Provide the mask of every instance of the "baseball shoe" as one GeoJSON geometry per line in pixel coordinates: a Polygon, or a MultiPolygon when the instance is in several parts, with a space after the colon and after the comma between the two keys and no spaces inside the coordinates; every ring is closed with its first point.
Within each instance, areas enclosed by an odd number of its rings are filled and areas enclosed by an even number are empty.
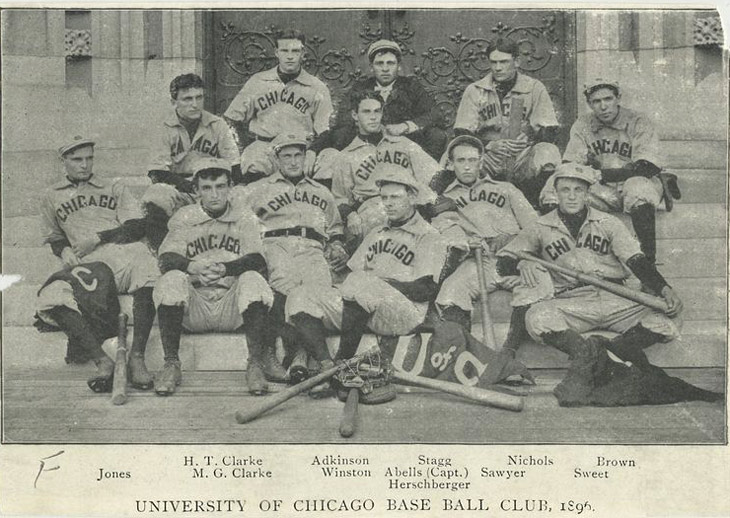
{"type": "Polygon", "coordinates": [[[246,383],[250,394],[257,396],[265,395],[267,391],[266,379],[263,368],[260,362],[249,359],[249,361],[246,372],[246,383]]]}
{"type": "Polygon", "coordinates": [[[173,394],[176,388],[182,382],[181,364],[179,360],[169,360],[165,362],[162,370],[158,372],[154,379],[155,394],[162,396],[168,396],[173,394]]]}
{"type": "Polygon", "coordinates": [[[67,350],[65,358],[65,364],[84,364],[92,359],[88,352],[69,339],[67,342],[67,350]]]}
{"type": "Polygon", "coordinates": [[[147,369],[145,364],[144,357],[133,353],[129,358],[128,363],[128,378],[132,387],[141,390],[148,390],[152,388],[153,384],[153,377],[147,369]]]}
{"type": "MultiPolygon", "coordinates": [[[[309,390],[309,396],[315,399],[322,399],[331,397],[336,394],[336,387],[334,387],[331,380],[326,380],[316,385],[309,390]]],[[[336,364],[331,360],[323,360],[320,364],[320,372],[330,369],[336,364]]]]}
{"type": "Polygon", "coordinates": [[[565,377],[556,387],[553,392],[558,399],[560,406],[577,406],[586,405],[588,397],[595,387],[596,383],[594,371],[599,358],[600,347],[599,342],[593,335],[585,340],[585,347],[575,353],[571,358],[571,362],[567,373],[565,377]]]}
{"type": "Polygon", "coordinates": [[[97,393],[106,393],[112,391],[114,371],[115,364],[113,360],[105,355],[102,357],[94,360],[97,370],[96,374],[87,380],[87,384],[91,390],[97,393]]]}
{"type": "Polygon", "coordinates": [[[285,382],[289,380],[287,370],[283,368],[276,355],[276,350],[274,346],[270,347],[265,347],[263,355],[263,370],[266,380],[276,382],[285,382]]]}

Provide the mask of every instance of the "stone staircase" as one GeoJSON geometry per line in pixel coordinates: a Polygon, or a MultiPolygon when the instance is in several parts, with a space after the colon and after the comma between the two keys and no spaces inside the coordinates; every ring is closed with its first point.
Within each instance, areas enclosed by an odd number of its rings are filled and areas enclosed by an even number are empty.
{"type": "MultiPolygon", "coordinates": [[[[683,335],[680,340],[648,349],[651,359],[659,365],[669,367],[719,367],[725,365],[727,324],[727,260],[726,253],[727,215],[726,203],[727,183],[726,162],[727,146],[725,141],[664,141],[662,147],[668,151],[668,171],[678,175],[683,198],[676,202],[672,213],[659,212],[657,225],[659,269],[681,296],[685,305],[683,335]]],[[[41,284],[51,272],[59,269],[60,263],[51,253],[49,247],[41,244],[37,211],[29,210],[38,206],[37,196],[46,185],[26,186],[27,196],[12,199],[6,188],[3,198],[2,273],[22,275],[22,280],[2,292],[3,342],[3,362],[6,368],[61,363],[65,350],[65,337],[60,333],[38,333],[32,326],[35,296],[41,284]]],[[[186,370],[241,370],[246,366],[245,349],[240,336],[228,334],[183,335],[181,355],[186,370]]],[[[529,367],[552,368],[565,366],[565,356],[555,350],[528,343],[519,353],[529,367]]],[[[497,339],[501,343],[506,335],[510,315],[509,294],[499,291],[489,298],[497,339]]],[[[162,355],[158,331],[154,328],[148,350],[148,362],[152,369],[160,366],[162,355]]],[[[139,197],[149,183],[142,176],[125,176],[124,180],[139,197]]],[[[131,297],[122,297],[122,306],[131,315],[131,297]]],[[[477,320],[472,331],[480,337],[481,328],[477,320]]]]}

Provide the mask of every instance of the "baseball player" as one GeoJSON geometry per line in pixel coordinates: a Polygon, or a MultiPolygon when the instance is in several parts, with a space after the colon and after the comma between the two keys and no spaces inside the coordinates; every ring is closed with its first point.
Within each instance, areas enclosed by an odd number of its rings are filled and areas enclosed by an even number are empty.
{"type": "MultiPolygon", "coordinates": [[[[632,223],[643,252],[652,263],[656,257],[655,209],[661,201],[664,191],[660,176],[659,139],[654,126],[645,115],[621,106],[620,102],[621,96],[617,82],[596,79],[585,85],[584,94],[591,112],[580,117],[571,127],[570,138],[562,161],[588,165],[598,170],[596,181],[591,188],[590,199],[592,205],[604,211],[623,211],[631,215],[632,223]]],[[[557,196],[552,182],[548,182],[541,193],[540,202],[547,211],[557,203],[557,196]]],[[[675,197],[679,197],[675,175],[667,175],[675,197]]]]}
{"type": "MultiPolygon", "coordinates": [[[[432,224],[448,238],[450,245],[468,252],[470,248],[481,246],[486,250],[483,266],[483,271],[489,292],[499,289],[513,290],[513,330],[503,348],[514,349],[521,343],[522,333],[517,334],[522,327],[523,317],[530,304],[552,296],[552,286],[546,274],[537,289],[519,285],[519,277],[502,277],[497,274],[495,253],[511,240],[521,230],[533,224],[537,218],[537,214],[521,192],[513,184],[493,180],[488,176],[479,179],[481,158],[484,151],[481,141],[474,136],[462,135],[452,140],[447,149],[448,158],[456,174],[456,180],[445,191],[443,195],[455,201],[457,212],[446,212],[434,219],[432,224]]],[[[436,302],[441,309],[443,319],[461,324],[468,333],[471,328],[471,315],[474,300],[480,296],[476,259],[470,257],[463,261],[454,272],[443,281],[436,302]]]]}
{"type": "Polygon", "coordinates": [[[223,119],[203,109],[205,86],[202,79],[191,73],[176,76],[170,84],[171,101],[174,111],[164,123],[161,134],[154,143],[148,175],[154,184],[142,195],[148,224],[147,234],[151,245],[156,250],[167,232],[167,220],[179,208],[196,202],[191,181],[195,166],[194,162],[203,157],[221,158],[231,164],[234,180],[240,179],[239,153],[230,129],[223,119]]]}
{"type": "Polygon", "coordinates": [[[330,94],[326,84],[301,68],[305,50],[305,37],[301,32],[289,29],[276,37],[278,66],[274,68],[255,74],[247,81],[228,107],[224,116],[236,130],[240,143],[245,148],[241,157],[241,166],[245,184],[272,174],[276,171],[276,164],[270,158],[271,143],[276,136],[282,133],[305,135],[318,151],[318,142],[326,142],[329,123],[333,110],[330,94]]]}
{"type": "Polygon", "coordinates": [[[335,163],[332,175],[332,191],[341,216],[346,222],[347,233],[357,245],[370,230],[383,225],[387,221],[385,209],[374,181],[378,168],[400,167],[414,178],[419,185],[419,204],[424,204],[434,201],[435,197],[427,186],[439,168],[438,163],[419,146],[404,136],[393,136],[383,133],[382,119],[383,113],[383,104],[380,97],[370,92],[362,92],[358,99],[354,101],[352,115],[359,133],[340,154],[335,163]]]}
{"type": "Polygon", "coordinates": [[[246,334],[248,350],[248,366],[245,377],[249,392],[255,395],[264,395],[267,389],[263,371],[266,316],[273,302],[273,294],[265,279],[267,268],[262,252],[262,246],[257,222],[247,211],[235,210],[228,201],[231,186],[230,164],[227,160],[209,158],[199,161],[192,181],[201,202],[180,209],[170,220],[168,234],[160,247],[159,262],[162,275],[154,290],[165,362],[163,369],[155,377],[155,392],[159,395],[171,395],[182,380],[181,366],[178,353],[182,328],[192,332],[235,331],[242,327],[246,334]]]}
{"type": "Polygon", "coordinates": [[[527,330],[533,338],[574,356],[587,348],[585,341],[579,334],[596,329],[603,329],[621,333],[611,341],[609,349],[621,358],[627,358],[633,349],[647,347],[659,341],[668,341],[678,336],[678,327],[674,320],[682,311],[682,302],[644,254],[628,230],[616,217],[588,206],[589,189],[595,180],[595,175],[588,167],[566,162],[558,167],[554,179],[559,208],[537,219],[537,223],[521,231],[515,239],[499,252],[498,271],[504,275],[513,275],[519,272],[523,285],[532,286],[536,275],[543,267],[526,260],[519,261],[509,253],[516,251],[529,253],[556,264],[621,284],[631,270],[647,288],[663,297],[668,306],[667,313],[663,314],[632,301],[556,273],[551,274],[555,289],[555,298],[536,303],[528,310],[525,318],[527,330]]]}
{"type": "Polygon", "coordinates": [[[516,185],[533,205],[537,206],[540,191],[560,160],[560,154],[555,144],[557,137],[558,123],[553,106],[545,86],[539,81],[519,72],[519,48],[515,42],[505,38],[497,38],[486,48],[491,70],[484,78],[466,87],[459,106],[454,125],[455,134],[473,134],[485,143],[485,151],[482,168],[495,179],[504,179],[516,185]],[[520,130],[518,136],[510,135],[511,108],[515,102],[522,104],[523,115],[520,119],[520,130]]]}
{"type": "MultiPolygon", "coordinates": [[[[148,389],[152,387],[152,378],[144,363],[145,348],[155,315],[151,289],[160,274],[155,259],[147,246],[139,241],[144,237],[145,226],[139,203],[121,182],[113,182],[93,174],[94,141],[77,136],[67,141],[58,151],[65,175],[64,179],[52,186],[42,195],[41,218],[43,238],[72,274],[77,273],[79,282],[91,292],[99,287],[101,278],[97,267],[91,272],[73,268],[81,264],[100,262],[105,264],[111,269],[117,293],[133,295],[134,335],[129,359],[130,381],[135,388],[148,389]],[[98,277],[96,282],[92,274],[98,277]]],[[[73,342],[85,326],[73,285],[67,278],[54,280],[40,290],[38,300],[38,314],[50,323],[59,326],[73,342]]],[[[101,351],[100,340],[95,347],[86,349],[97,366],[97,374],[88,384],[96,392],[110,391],[114,365],[114,361],[101,351]]],[[[90,343],[90,337],[87,332],[80,340],[90,343]]]]}
{"type": "Polygon", "coordinates": [[[358,133],[358,129],[352,120],[351,111],[357,111],[357,106],[364,93],[372,93],[383,102],[383,121],[385,133],[395,136],[404,135],[419,145],[432,157],[438,160],[443,153],[447,140],[443,116],[431,96],[415,77],[399,75],[402,53],[397,43],[389,40],[379,40],[369,45],[368,54],[372,76],[356,83],[348,92],[341,105],[332,135],[335,147],[342,150],[358,133]]]}
{"type": "Polygon", "coordinates": [[[300,332],[309,351],[327,369],[332,361],[324,339],[327,329],[341,330],[338,358],[349,358],[353,356],[364,333],[369,329],[380,335],[392,336],[408,334],[424,321],[430,301],[435,298],[447,255],[447,244],[438,231],[424,220],[416,210],[418,183],[402,168],[391,166],[389,170],[383,170],[377,180],[388,218],[387,224],[370,232],[348,262],[351,272],[340,287],[317,291],[301,289],[292,292],[287,310],[290,320],[300,332]]]}
{"type": "MultiPolygon", "coordinates": [[[[270,285],[274,292],[274,305],[270,314],[272,320],[269,327],[273,332],[282,334],[286,345],[298,344],[298,338],[285,323],[285,308],[289,305],[288,298],[294,288],[301,287],[306,291],[314,293],[332,286],[332,276],[330,266],[336,271],[343,269],[348,257],[343,245],[343,225],[332,194],[329,190],[304,174],[304,165],[307,148],[307,140],[303,135],[281,134],[272,142],[278,172],[247,186],[243,203],[257,216],[263,227],[263,252],[268,265],[270,285]]],[[[302,369],[305,360],[300,353],[289,351],[289,355],[299,357],[290,368],[290,374],[302,369]]],[[[275,338],[275,333],[268,337],[272,343],[275,338]]],[[[296,381],[299,371],[292,381],[296,381]]]]}

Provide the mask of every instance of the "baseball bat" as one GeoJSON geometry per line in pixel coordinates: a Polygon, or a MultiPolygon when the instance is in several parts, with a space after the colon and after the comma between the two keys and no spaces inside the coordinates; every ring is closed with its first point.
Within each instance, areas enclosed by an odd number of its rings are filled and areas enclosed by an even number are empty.
{"type": "Polygon", "coordinates": [[[120,313],[118,323],[118,331],[116,355],[111,400],[114,405],[123,405],[127,400],[126,388],[127,382],[127,334],[128,316],[124,313],[120,313]]]}
{"type": "Polygon", "coordinates": [[[476,387],[471,387],[460,384],[416,376],[394,369],[391,377],[394,381],[406,383],[447,393],[459,396],[480,404],[492,406],[518,412],[522,410],[524,405],[523,398],[516,396],[498,392],[476,387]]]}
{"type": "Polygon", "coordinates": [[[480,304],[482,324],[483,338],[485,345],[493,349],[496,348],[496,339],[494,333],[492,319],[489,311],[488,292],[486,281],[483,270],[484,262],[483,251],[481,245],[475,249],[475,255],[477,270],[477,274],[481,299],[480,304]]]}
{"type": "Polygon", "coordinates": [[[516,139],[520,134],[522,130],[521,126],[523,113],[524,102],[523,98],[518,97],[511,100],[509,120],[504,136],[508,139],[516,139]]]}
{"type": "Polygon", "coordinates": [[[236,419],[239,424],[244,424],[257,418],[269,410],[328,379],[342,370],[351,366],[354,367],[361,361],[367,358],[371,355],[377,353],[377,348],[355,356],[300,383],[263,399],[262,402],[251,409],[237,411],[235,415],[236,419]]]}
{"type": "Polygon", "coordinates": [[[339,429],[339,432],[342,437],[347,438],[351,437],[355,433],[356,428],[358,413],[359,394],[360,392],[358,388],[350,388],[344,409],[342,418],[339,429]]]}
{"type": "Polygon", "coordinates": [[[509,252],[521,259],[532,261],[541,265],[547,269],[564,275],[605,290],[619,296],[665,313],[668,309],[666,302],[661,298],[608,281],[561,266],[523,252],[509,252]]]}

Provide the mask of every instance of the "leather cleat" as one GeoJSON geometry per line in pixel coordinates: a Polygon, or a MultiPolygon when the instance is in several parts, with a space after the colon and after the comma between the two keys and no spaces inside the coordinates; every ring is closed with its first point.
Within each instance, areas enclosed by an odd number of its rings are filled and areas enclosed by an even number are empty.
{"type": "Polygon", "coordinates": [[[129,382],[133,388],[141,390],[150,390],[153,386],[153,378],[150,372],[147,370],[143,356],[135,354],[131,354],[129,358],[127,367],[128,369],[128,378],[129,382]]]}
{"type": "Polygon", "coordinates": [[[157,373],[154,379],[155,394],[162,396],[168,396],[173,394],[177,386],[181,384],[182,379],[181,364],[179,360],[173,360],[169,361],[166,361],[161,371],[157,373]]]}
{"type": "Polygon", "coordinates": [[[97,370],[96,374],[87,381],[87,384],[91,390],[97,393],[107,393],[112,391],[113,384],[114,370],[115,365],[113,360],[105,355],[103,357],[94,360],[97,370]]]}
{"type": "Polygon", "coordinates": [[[257,396],[265,395],[267,392],[266,380],[262,366],[260,362],[253,361],[249,360],[246,372],[246,383],[250,394],[257,396]]]}
{"type": "Polygon", "coordinates": [[[275,347],[265,347],[263,355],[263,370],[266,380],[274,382],[286,382],[290,379],[287,370],[282,366],[277,357],[275,347]]]}

